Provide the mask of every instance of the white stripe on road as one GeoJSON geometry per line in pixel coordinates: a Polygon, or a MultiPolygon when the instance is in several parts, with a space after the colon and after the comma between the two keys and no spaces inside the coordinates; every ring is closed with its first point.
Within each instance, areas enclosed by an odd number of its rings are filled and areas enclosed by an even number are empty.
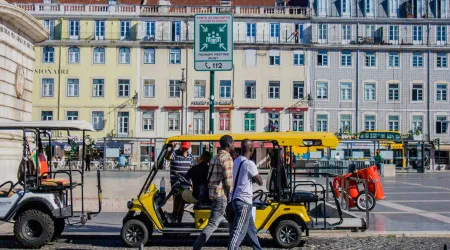
{"type": "Polygon", "coordinates": [[[414,186],[418,186],[422,187],[435,189],[444,190],[450,191],[450,188],[440,187],[426,185],[415,183],[405,182],[401,182],[395,181],[397,182],[391,182],[396,184],[399,183],[397,184],[402,184],[414,186]]]}
{"type": "Polygon", "coordinates": [[[387,201],[380,201],[379,204],[385,206],[393,208],[404,212],[415,213],[415,214],[420,216],[437,220],[450,224],[450,217],[427,211],[413,208],[399,204],[387,201]]]}
{"type": "Polygon", "coordinates": [[[450,202],[450,200],[395,200],[395,202],[400,203],[431,203],[429,202],[433,203],[450,202]]]}

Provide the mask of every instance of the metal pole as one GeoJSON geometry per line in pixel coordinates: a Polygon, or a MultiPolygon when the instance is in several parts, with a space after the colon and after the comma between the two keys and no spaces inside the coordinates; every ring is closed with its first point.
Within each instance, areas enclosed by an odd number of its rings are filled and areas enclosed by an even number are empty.
{"type": "Polygon", "coordinates": [[[349,178],[347,178],[346,181],[346,198],[345,196],[346,202],[346,209],[348,212],[349,208],[349,178]]]}
{"type": "MultiPolygon", "coordinates": [[[[440,140],[439,138],[437,142],[438,148],[438,156],[437,169],[440,170],[440,140]]],[[[431,159],[431,156],[430,157],[431,159]]]]}
{"type": "Polygon", "coordinates": [[[210,109],[209,116],[210,114],[209,121],[209,126],[210,134],[213,134],[214,132],[214,103],[215,99],[214,92],[214,83],[215,71],[210,71],[210,109]]]}
{"type": "Polygon", "coordinates": [[[368,197],[368,180],[366,179],[364,180],[365,186],[365,195],[366,201],[365,199],[366,211],[366,227],[369,228],[369,220],[370,220],[369,216],[369,212],[368,197]]]}
{"type": "MultiPolygon", "coordinates": [[[[185,134],[184,133],[184,90],[181,90],[181,135],[185,134]]],[[[182,82],[181,84],[183,84],[182,82]]]]}

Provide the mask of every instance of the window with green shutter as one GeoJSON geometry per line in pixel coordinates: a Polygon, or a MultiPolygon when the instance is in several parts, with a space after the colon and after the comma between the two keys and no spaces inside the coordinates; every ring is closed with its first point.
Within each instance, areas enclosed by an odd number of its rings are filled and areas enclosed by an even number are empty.
{"type": "Polygon", "coordinates": [[[255,131],[256,115],[257,114],[251,113],[246,113],[245,116],[245,121],[244,128],[245,126],[245,131],[255,131]]]}

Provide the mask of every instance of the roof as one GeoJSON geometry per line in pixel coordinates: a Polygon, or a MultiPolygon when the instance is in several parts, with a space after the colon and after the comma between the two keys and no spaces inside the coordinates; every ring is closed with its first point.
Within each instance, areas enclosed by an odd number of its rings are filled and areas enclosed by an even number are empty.
{"type": "MultiPolygon", "coordinates": [[[[245,139],[249,139],[253,141],[277,141],[279,145],[284,146],[296,146],[303,145],[303,141],[312,140],[322,140],[322,146],[331,147],[336,147],[339,143],[338,138],[334,134],[325,132],[263,132],[261,133],[250,133],[232,134],[228,134],[236,141],[241,141],[245,139]]],[[[191,141],[189,142],[202,141],[219,141],[224,134],[206,134],[202,135],[187,135],[175,136],[167,138],[165,142],[166,144],[170,142],[191,141]]]]}
{"type": "Polygon", "coordinates": [[[92,124],[88,123],[89,122],[78,120],[80,121],[38,121],[16,122],[0,122],[0,130],[15,130],[30,129],[53,130],[62,130],[83,131],[81,130],[90,131],[94,131],[92,124]]]}

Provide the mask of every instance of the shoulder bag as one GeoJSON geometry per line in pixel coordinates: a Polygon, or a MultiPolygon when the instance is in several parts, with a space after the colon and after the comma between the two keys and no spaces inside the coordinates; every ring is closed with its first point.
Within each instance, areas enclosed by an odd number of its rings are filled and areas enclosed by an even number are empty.
{"type": "Polygon", "coordinates": [[[230,201],[228,203],[226,209],[226,216],[227,220],[229,223],[233,223],[235,214],[235,212],[232,205],[232,201],[234,197],[234,195],[239,177],[240,172],[242,164],[247,160],[243,160],[240,164],[238,169],[235,182],[234,181],[233,191],[231,195],[230,201]]]}

